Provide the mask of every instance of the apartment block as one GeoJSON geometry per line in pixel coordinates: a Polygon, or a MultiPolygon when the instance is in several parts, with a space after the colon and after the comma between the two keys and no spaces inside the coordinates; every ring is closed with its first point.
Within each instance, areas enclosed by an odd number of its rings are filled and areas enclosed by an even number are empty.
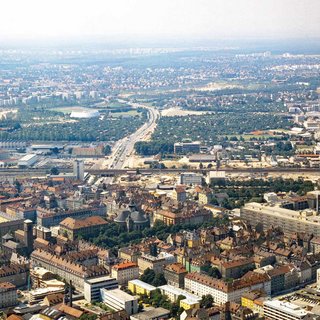
{"type": "Polygon", "coordinates": [[[13,306],[17,304],[18,302],[17,292],[16,287],[15,285],[9,282],[1,282],[0,285],[0,308],[4,308],[13,306]]]}
{"type": "Polygon", "coordinates": [[[317,212],[310,209],[296,211],[279,207],[274,205],[264,204],[252,202],[244,205],[241,209],[240,213],[240,217],[248,222],[254,226],[261,223],[265,229],[269,228],[272,226],[276,226],[281,228],[283,232],[289,234],[297,232],[311,234],[315,236],[320,236],[320,217],[317,212]]]}
{"type": "Polygon", "coordinates": [[[244,293],[250,290],[256,290],[261,289],[265,291],[267,295],[271,295],[271,280],[267,275],[263,274],[256,274],[253,272],[249,272],[244,276],[240,279],[235,280],[228,282],[221,279],[217,279],[204,275],[195,272],[187,274],[185,278],[185,289],[190,292],[200,297],[204,295],[210,294],[213,296],[215,303],[219,304],[223,304],[229,301],[239,303],[241,302],[241,298],[244,293]]]}
{"type": "Polygon", "coordinates": [[[127,285],[128,281],[139,278],[139,268],[137,264],[132,262],[125,262],[113,266],[111,270],[111,275],[118,280],[120,286],[121,285],[127,285]]]}

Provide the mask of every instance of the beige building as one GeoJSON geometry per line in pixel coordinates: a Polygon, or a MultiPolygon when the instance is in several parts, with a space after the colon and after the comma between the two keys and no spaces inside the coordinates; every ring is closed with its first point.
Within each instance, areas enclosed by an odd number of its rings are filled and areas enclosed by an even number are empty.
{"type": "Polygon", "coordinates": [[[92,216],[82,219],[76,219],[69,217],[60,222],[60,228],[59,233],[64,236],[71,240],[74,240],[80,235],[86,236],[91,235],[98,233],[104,227],[108,225],[108,222],[99,216],[92,216]]]}
{"type": "Polygon", "coordinates": [[[127,285],[128,281],[136,279],[140,278],[139,277],[139,268],[137,264],[132,262],[125,262],[113,266],[111,272],[111,276],[117,279],[119,285],[127,285]]]}
{"type": "Polygon", "coordinates": [[[143,254],[142,256],[138,257],[137,261],[139,269],[139,272],[142,274],[147,268],[151,269],[155,271],[155,273],[161,273],[166,263],[166,262],[165,258],[161,258],[152,256],[147,254],[143,254]]]}
{"type": "Polygon", "coordinates": [[[256,290],[260,289],[265,291],[267,295],[271,295],[271,278],[264,274],[256,274],[253,272],[249,272],[244,276],[240,279],[234,280],[231,282],[225,282],[225,280],[219,279],[214,278],[194,272],[186,275],[185,280],[185,289],[190,292],[200,297],[208,294],[212,295],[213,299],[216,304],[223,304],[229,301],[239,303],[241,302],[241,298],[244,293],[251,290],[256,290]]]}
{"type": "Polygon", "coordinates": [[[33,267],[42,267],[64,279],[68,282],[72,281],[72,283],[77,290],[83,291],[85,279],[93,278],[99,276],[106,275],[107,271],[104,267],[99,265],[95,266],[85,266],[82,264],[76,263],[65,258],[57,256],[48,252],[38,249],[33,251],[31,255],[31,262],[33,267]]]}
{"type": "Polygon", "coordinates": [[[16,286],[9,282],[1,282],[0,285],[0,308],[4,308],[13,306],[17,304],[18,302],[17,298],[17,293],[16,286]]]}
{"type": "Polygon", "coordinates": [[[252,202],[244,205],[241,209],[240,213],[240,217],[248,222],[254,226],[261,222],[264,228],[276,227],[280,227],[284,233],[292,233],[299,232],[303,233],[312,234],[316,236],[320,236],[320,217],[317,212],[310,209],[296,211],[279,207],[274,205],[264,204],[252,202]]]}

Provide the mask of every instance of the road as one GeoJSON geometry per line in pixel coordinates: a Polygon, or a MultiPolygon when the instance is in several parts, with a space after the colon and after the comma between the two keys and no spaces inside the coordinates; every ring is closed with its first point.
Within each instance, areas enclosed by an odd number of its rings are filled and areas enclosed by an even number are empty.
{"type": "MultiPolygon", "coordinates": [[[[227,173],[261,174],[280,173],[285,174],[296,173],[307,174],[305,173],[316,174],[314,173],[320,174],[319,168],[293,168],[275,167],[270,168],[222,168],[218,170],[205,168],[206,169],[191,169],[193,168],[186,169],[180,168],[152,169],[148,169],[142,168],[137,170],[141,173],[149,174],[148,173],[158,174],[181,173],[186,172],[205,173],[211,171],[224,171],[227,173]]],[[[119,175],[129,173],[136,169],[111,169],[87,170],[89,174],[100,175],[119,175]]]]}
{"type": "MultiPolygon", "coordinates": [[[[271,173],[288,174],[292,173],[311,174],[320,174],[319,168],[292,168],[274,167],[272,168],[222,168],[216,171],[225,171],[227,173],[236,173],[259,174],[267,174],[271,173]]],[[[51,167],[47,167],[45,168],[30,168],[26,169],[12,168],[0,168],[0,177],[5,176],[20,176],[27,175],[32,176],[43,175],[47,174],[51,167]]],[[[181,169],[183,168],[177,169],[169,168],[171,169],[139,169],[140,172],[146,174],[152,173],[157,174],[167,174],[174,173],[193,172],[204,173],[210,171],[215,171],[214,169],[181,169]]],[[[91,174],[105,176],[112,176],[130,173],[136,169],[89,169],[85,171],[91,174]]],[[[63,168],[59,168],[60,171],[67,173],[72,172],[72,169],[63,168]]]]}
{"type": "Polygon", "coordinates": [[[123,169],[126,161],[128,157],[132,156],[134,152],[134,146],[136,142],[145,140],[149,137],[156,127],[157,121],[160,117],[160,113],[157,109],[152,107],[134,103],[130,103],[134,108],[138,108],[138,107],[147,109],[148,113],[148,117],[147,122],[136,131],[132,134],[117,142],[114,147],[112,153],[110,157],[111,160],[109,165],[109,169],[123,169]]]}

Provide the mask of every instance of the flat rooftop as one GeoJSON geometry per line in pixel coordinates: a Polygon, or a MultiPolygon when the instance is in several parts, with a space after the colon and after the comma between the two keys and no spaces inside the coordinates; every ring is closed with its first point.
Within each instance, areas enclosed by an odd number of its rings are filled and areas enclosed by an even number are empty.
{"type": "Polygon", "coordinates": [[[119,289],[113,289],[109,290],[105,289],[100,289],[103,290],[105,295],[111,297],[116,298],[114,299],[120,300],[126,302],[137,300],[135,297],[119,289]]]}
{"type": "Polygon", "coordinates": [[[299,220],[304,222],[315,223],[319,224],[320,222],[320,216],[316,215],[316,211],[309,209],[296,211],[280,207],[276,205],[263,204],[254,202],[252,202],[245,204],[241,209],[254,211],[278,217],[282,217],[287,219],[296,220],[294,221],[299,220]]]}
{"type": "Polygon", "coordinates": [[[294,304],[288,302],[284,302],[277,300],[271,300],[273,301],[268,301],[264,302],[264,306],[272,308],[291,315],[297,317],[307,316],[307,312],[305,310],[298,306],[294,304]]]}
{"type": "Polygon", "coordinates": [[[27,161],[34,158],[34,157],[38,157],[37,156],[36,154],[28,154],[19,159],[19,161],[27,161]]]}
{"type": "Polygon", "coordinates": [[[139,313],[132,316],[130,317],[133,319],[145,320],[156,319],[166,316],[170,314],[170,311],[161,307],[160,307],[139,313]]]}
{"type": "Polygon", "coordinates": [[[201,298],[182,289],[169,285],[164,285],[159,287],[157,287],[161,290],[168,292],[177,296],[182,295],[186,297],[184,300],[187,300],[188,302],[192,301],[193,302],[200,301],[201,299],[201,298]]]}
{"type": "Polygon", "coordinates": [[[131,283],[140,287],[146,290],[151,291],[156,289],[157,288],[149,284],[138,279],[134,279],[136,280],[130,280],[129,283],[131,283]]]}
{"type": "Polygon", "coordinates": [[[116,278],[111,277],[107,276],[103,276],[101,277],[93,278],[89,279],[85,279],[85,282],[91,284],[95,284],[103,282],[113,281],[117,281],[116,278]]]}

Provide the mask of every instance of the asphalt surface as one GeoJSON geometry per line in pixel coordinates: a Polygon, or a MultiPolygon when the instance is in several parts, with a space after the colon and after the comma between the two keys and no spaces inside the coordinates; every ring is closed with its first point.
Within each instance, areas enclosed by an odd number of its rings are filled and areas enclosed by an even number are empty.
{"type": "Polygon", "coordinates": [[[110,157],[111,159],[109,169],[123,169],[126,161],[128,157],[132,156],[134,153],[134,146],[136,142],[146,140],[147,138],[153,131],[156,127],[156,123],[160,116],[160,112],[156,109],[152,107],[147,106],[134,103],[130,104],[136,108],[141,107],[147,109],[148,113],[148,118],[146,123],[142,126],[135,132],[129,136],[117,142],[113,149],[112,153],[110,157]]]}

